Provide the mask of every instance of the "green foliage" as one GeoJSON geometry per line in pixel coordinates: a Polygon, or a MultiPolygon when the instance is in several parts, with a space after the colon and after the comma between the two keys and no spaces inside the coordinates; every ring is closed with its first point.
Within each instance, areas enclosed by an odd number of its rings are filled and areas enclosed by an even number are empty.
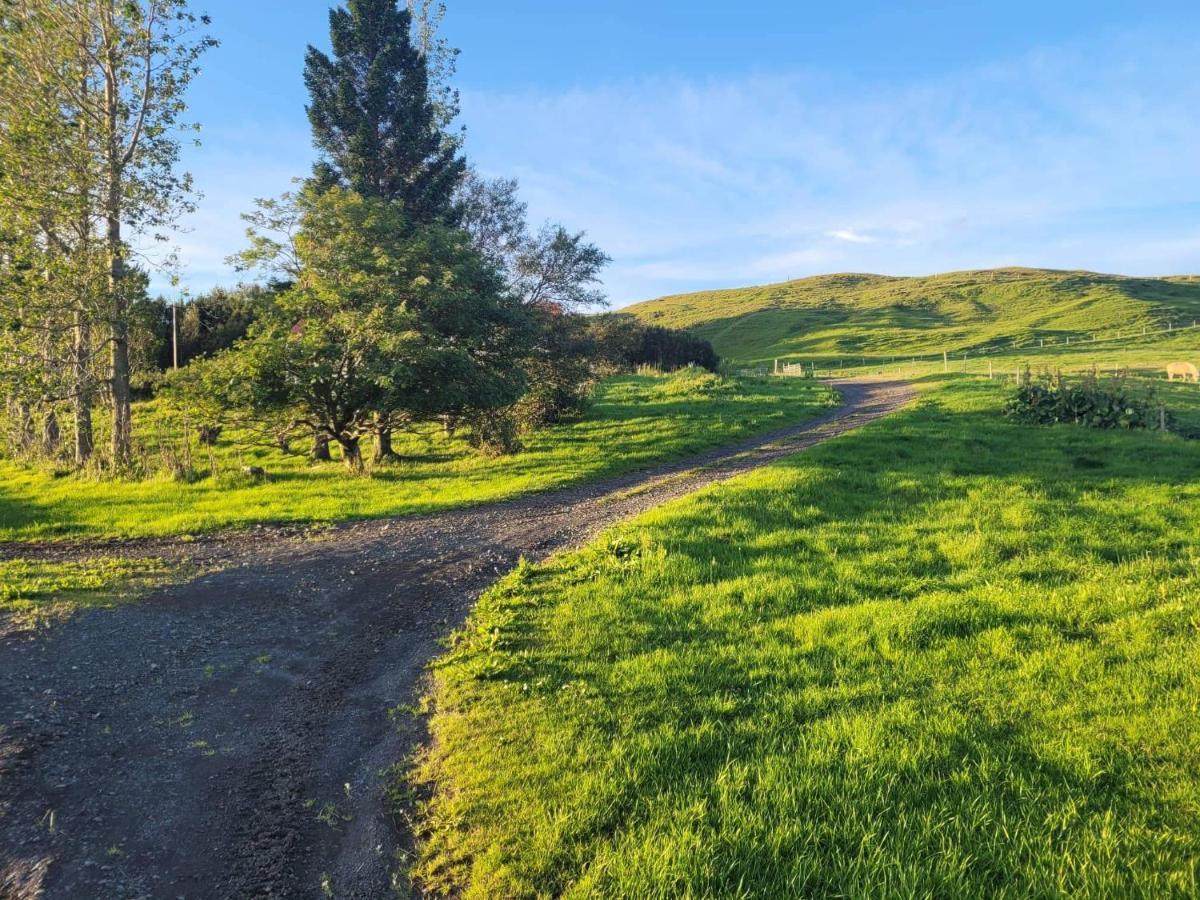
{"type": "Polygon", "coordinates": [[[520,373],[512,368],[510,346],[524,329],[520,309],[503,294],[497,276],[468,245],[466,234],[434,223],[414,230],[401,204],[367,198],[335,187],[319,193],[308,191],[300,196],[300,228],[294,240],[300,275],[295,285],[280,294],[235,350],[213,359],[205,369],[209,377],[189,375],[179,385],[199,385],[199,390],[184,391],[184,403],[207,396],[223,397],[226,411],[249,424],[268,421],[275,432],[322,433],[338,443],[350,468],[362,468],[360,440],[381,427],[473,410],[484,412],[512,404],[521,391],[520,373]]]}
{"type": "MultiPolygon", "coordinates": [[[[274,298],[274,291],[255,285],[245,285],[232,290],[217,288],[194,298],[174,310],[178,335],[178,364],[183,367],[194,359],[212,356],[233,346],[247,334],[251,325],[268,310],[274,298]]],[[[137,356],[146,369],[162,372],[171,369],[174,363],[172,305],[162,298],[140,300],[135,304],[133,312],[141,327],[136,330],[139,336],[137,356]]]]}
{"type": "Polygon", "coordinates": [[[1044,373],[1036,379],[1027,370],[1016,390],[1006,403],[1005,414],[1018,422],[1031,425],[1048,425],[1066,423],[1102,429],[1147,429],[1160,427],[1160,411],[1153,398],[1131,395],[1121,380],[1115,378],[1103,386],[1094,373],[1072,383],[1063,378],[1061,374],[1044,373]]]}
{"type": "Polygon", "coordinates": [[[438,109],[431,97],[426,57],[413,42],[411,11],[394,0],[348,0],[347,5],[330,11],[330,35],[333,57],[310,46],[305,63],[305,83],[310,95],[308,110],[315,143],[323,156],[312,179],[318,190],[337,183],[367,198],[403,202],[409,222],[420,226],[452,218],[454,193],[467,168],[456,143],[442,131],[438,109]]]}
{"type": "Polygon", "coordinates": [[[950,378],[903,413],[623,525],[584,550],[526,568],[488,592],[435,671],[433,741],[420,775],[435,788],[416,874],[431,893],[468,897],[1193,896],[1200,853],[1200,731],[1192,727],[1200,694],[1200,526],[1200,446],[1159,433],[1021,429],[999,417],[1005,391],[978,379],[950,378]]]}
{"type": "MultiPolygon", "coordinates": [[[[10,0],[0,14],[0,261],[0,319],[23,325],[0,332],[0,385],[24,422],[35,406],[50,433],[62,434],[58,424],[71,410],[71,461],[82,467],[93,454],[92,411],[103,384],[111,412],[109,465],[120,470],[130,464],[131,332],[140,323],[132,308],[144,292],[145,274],[130,263],[130,235],[150,236],[169,226],[193,207],[191,178],[179,169],[181,134],[196,127],[185,121],[187,88],[199,72],[199,60],[216,42],[204,33],[209,20],[191,12],[187,0],[10,0]],[[35,272],[42,280],[36,288],[23,275],[35,272]],[[2,377],[20,370],[31,374],[15,379],[2,377]]],[[[58,438],[45,448],[48,456],[62,453],[58,438]]]]}
{"type": "Polygon", "coordinates": [[[589,324],[590,337],[595,346],[594,353],[596,357],[619,369],[650,366],[666,372],[695,364],[716,371],[720,360],[710,342],[685,330],[645,324],[629,314],[623,312],[595,317],[589,324]]]}

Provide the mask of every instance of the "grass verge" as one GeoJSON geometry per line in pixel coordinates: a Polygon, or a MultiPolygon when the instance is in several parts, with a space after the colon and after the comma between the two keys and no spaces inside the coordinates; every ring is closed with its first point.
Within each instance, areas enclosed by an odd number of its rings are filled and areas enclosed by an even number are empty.
{"type": "Polygon", "coordinates": [[[425,831],[415,874],[429,890],[472,897],[1087,896],[1196,896],[1200,874],[1200,549],[1200,443],[1155,433],[1101,433],[1073,427],[1027,428],[1005,422],[998,385],[953,377],[939,381],[916,407],[778,464],[663,508],[543,566],[523,566],[486,595],[435,671],[431,748],[416,777],[433,795],[420,814],[425,831]]]}

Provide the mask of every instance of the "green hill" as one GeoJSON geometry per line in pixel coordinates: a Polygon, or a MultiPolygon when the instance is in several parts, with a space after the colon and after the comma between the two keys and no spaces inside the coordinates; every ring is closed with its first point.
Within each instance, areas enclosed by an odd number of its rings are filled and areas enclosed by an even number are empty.
{"type": "Polygon", "coordinates": [[[637,304],[625,310],[646,323],[690,329],[711,341],[722,357],[742,363],[767,362],[776,358],[812,356],[819,359],[843,354],[879,357],[967,351],[985,348],[1051,345],[1130,338],[1143,332],[1192,325],[1200,316],[1200,277],[1136,278],[1082,272],[1014,268],[950,273],[926,277],[894,277],[864,274],[825,275],[771,285],[670,296],[637,304]]]}

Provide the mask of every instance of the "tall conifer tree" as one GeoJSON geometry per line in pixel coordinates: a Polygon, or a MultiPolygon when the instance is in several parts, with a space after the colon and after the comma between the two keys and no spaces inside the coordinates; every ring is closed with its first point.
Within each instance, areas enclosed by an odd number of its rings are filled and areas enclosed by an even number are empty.
{"type": "Polygon", "coordinates": [[[409,223],[417,225],[454,220],[454,194],[467,169],[456,140],[442,130],[430,90],[427,60],[413,41],[411,13],[394,0],[348,0],[347,5],[330,11],[331,57],[310,46],[306,57],[305,80],[311,99],[308,112],[316,145],[323,157],[313,175],[317,186],[339,184],[367,198],[403,202],[409,223]]]}

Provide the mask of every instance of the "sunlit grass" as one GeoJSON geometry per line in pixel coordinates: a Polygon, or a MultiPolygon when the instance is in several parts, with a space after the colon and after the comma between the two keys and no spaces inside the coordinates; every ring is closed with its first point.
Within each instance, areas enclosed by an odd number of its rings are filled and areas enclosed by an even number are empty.
{"type": "Polygon", "coordinates": [[[1027,428],[1005,422],[999,385],[955,376],[940,380],[915,408],[766,469],[669,505],[543,566],[524,566],[487,595],[436,671],[432,750],[418,776],[435,788],[417,875],[432,889],[470,896],[747,897],[838,896],[1197,896],[1200,855],[1200,443],[1155,433],[1103,433],[1075,427],[1027,428]]]}
{"type": "MultiPolygon", "coordinates": [[[[216,451],[217,476],[210,476],[207,451],[197,445],[191,449],[195,466],[207,476],[192,483],[178,483],[166,475],[130,482],[31,471],[11,462],[0,462],[0,540],[63,536],[154,535],[202,532],[262,522],[328,522],[443,510],[568,485],[636,469],[726,443],[812,416],[827,403],[831,392],[824,386],[796,381],[722,378],[695,371],[671,376],[638,375],[610,379],[599,386],[594,404],[582,420],[541,430],[525,437],[526,451],[513,457],[485,458],[470,448],[462,437],[448,438],[434,429],[421,434],[396,434],[395,446],[402,459],[365,478],[349,477],[338,463],[315,465],[272,449],[238,449],[226,437],[216,451]],[[243,465],[263,467],[269,475],[263,484],[240,473],[243,465]]],[[[149,440],[155,436],[153,405],[141,408],[141,433],[149,440]]]]}
{"type": "Polygon", "coordinates": [[[636,305],[628,310],[650,324],[689,328],[709,340],[725,359],[769,365],[776,357],[818,363],[821,367],[889,363],[925,354],[961,356],[961,352],[1016,343],[1023,352],[1062,349],[1100,338],[1090,349],[1103,356],[1178,341],[1200,351],[1200,330],[1143,338],[1141,334],[1173,323],[1178,330],[1200,320],[1200,279],[1152,279],[1029,269],[947,273],[923,278],[894,278],[871,275],[826,275],[777,284],[674,296],[636,305]]]}
{"type": "Polygon", "coordinates": [[[67,561],[62,560],[10,559],[0,561],[0,615],[36,622],[61,612],[85,606],[105,607],[140,594],[148,588],[164,582],[172,571],[162,560],[97,557],[88,559],[67,561]]]}

